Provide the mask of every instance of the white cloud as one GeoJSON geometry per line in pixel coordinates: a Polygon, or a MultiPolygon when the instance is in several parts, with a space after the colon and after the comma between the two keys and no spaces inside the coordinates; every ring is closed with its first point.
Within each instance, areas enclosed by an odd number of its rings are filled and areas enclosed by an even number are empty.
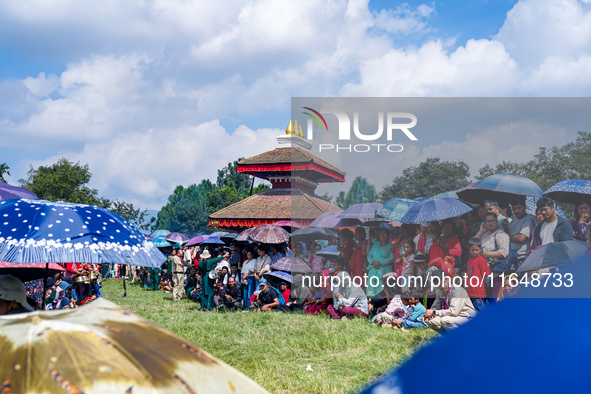
{"type": "Polygon", "coordinates": [[[88,142],[81,151],[64,152],[41,161],[34,162],[33,166],[52,164],[63,156],[74,162],[88,163],[93,176],[91,185],[99,190],[101,194],[114,198],[121,198],[138,202],[143,207],[159,209],[178,184],[187,186],[205,179],[210,179],[215,182],[217,170],[240,157],[248,157],[277,147],[275,137],[284,132],[277,129],[262,129],[254,130],[242,125],[232,132],[227,131],[217,119],[194,126],[187,126],[171,129],[156,129],[119,135],[106,142],[88,142]]]}
{"type": "MultiPolygon", "coordinates": [[[[102,191],[154,206],[162,202],[175,184],[189,184],[214,175],[214,170],[239,157],[258,153],[274,146],[274,141],[267,141],[270,131],[239,128],[230,134],[219,123],[231,119],[236,124],[246,117],[261,117],[288,113],[290,96],[487,96],[588,95],[591,84],[591,12],[589,4],[572,0],[521,0],[511,10],[498,34],[491,39],[468,40],[453,49],[451,41],[433,39],[416,47],[401,47],[396,37],[430,31],[429,21],[436,15],[435,7],[424,4],[412,7],[405,4],[388,11],[370,12],[367,0],[312,0],[295,2],[222,0],[214,2],[190,2],[178,0],[157,0],[82,2],[74,0],[0,0],[0,45],[15,53],[31,56],[43,62],[64,62],[64,71],[55,75],[45,72],[18,80],[0,80],[0,131],[3,145],[22,152],[24,163],[28,150],[43,150],[49,161],[64,154],[73,159],[89,162],[102,191]],[[173,176],[160,169],[171,160],[166,151],[179,140],[178,152],[186,166],[173,176]],[[225,146],[218,151],[209,149],[213,146],[225,146]]],[[[457,146],[442,144],[441,150],[435,146],[414,153],[422,155],[447,155],[457,146]]],[[[469,135],[461,146],[470,147],[469,135]]],[[[473,157],[476,162],[485,156],[473,157]]]]}

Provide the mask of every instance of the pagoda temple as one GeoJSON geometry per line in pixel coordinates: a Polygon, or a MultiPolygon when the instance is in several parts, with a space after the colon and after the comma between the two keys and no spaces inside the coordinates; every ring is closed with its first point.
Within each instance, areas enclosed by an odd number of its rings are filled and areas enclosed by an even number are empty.
{"type": "Polygon", "coordinates": [[[270,181],[272,188],[251,196],[209,215],[211,227],[221,228],[238,231],[263,224],[271,224],[277,221],[290,220],[306,226],[323,213],[342,209],[314,194],[316,187],[321,183],[345,181],[345,173],[317,157],[310,152],[312,144],[305,139],[301,126],[296,122],[290,121],[285,133],[277,137],[279,148],[239,161],[237,171],[270,181]]]}

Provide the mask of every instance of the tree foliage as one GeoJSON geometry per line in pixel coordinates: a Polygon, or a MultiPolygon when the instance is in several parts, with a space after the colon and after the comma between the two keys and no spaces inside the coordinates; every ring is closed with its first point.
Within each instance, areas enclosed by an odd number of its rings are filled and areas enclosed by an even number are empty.
{"type": "Polygon", "coordinates": [[[6,163],[2,163],[1,165],[0,163],[0,181],[6,183],[7,183],[7,181],[5,177],[5,175],[10,176],[9,167],[6,163]]]}
{"type": "Polygon", "coordinates": [[[369,203],[376,202],[377,197],[375,187],[368,182],[366,178],[359,176],[354,179],[351,187],[347,193],[340,192],[336,199],[336,205],[344,209],[345,209],[352,205],[360,203],[369,203]]]}
{"type": "Polygon", "coordinates": [[[503,162],[494,167],[487,165],[479,169],[479,174],[478,179],[482,179],[487,176],[494,174],[506,174],[523,176],[529,178],[535,182],[544,190],[561,181],[571,179],[591,180],[591,132],[579,132],[576,140],[559,147],[555,146],[549,148],[541,147],[533,159],[526,163],[503,162]]]}
{"type": "Polygon", "coordinates": [[[392,183],[384,188],[380,194],[380,200],[383,201],[398,197],[412,198],[421,197],[430,197],[445,192],[458,189],[469,183],[470,170],[468,165],[461,160],[453,162],[449,161],[443,161],[439,158],[429,158],[418,165],[404,169],[402,175],[395,178],[392,183]]]}
{"type": "Polygon", "coordinates": [[[120,200],[112,201],[104,197],[100,197],[97,189],[90,188],[88,184],[93,176],[87,164],[83,165],[79,162],[75,163],[71,162],[65,158],[61,158],[55,163],[48,166],[40,166],[36,168],[30,166],[25,179],[20,179],[19,184],[33,192],[41,199],[53,201],[60,201],[101,206],[118,214],[140,229],[147,230],[149,226],[146,220],[147,211],[137,208],[130,202],[120,200]]]}

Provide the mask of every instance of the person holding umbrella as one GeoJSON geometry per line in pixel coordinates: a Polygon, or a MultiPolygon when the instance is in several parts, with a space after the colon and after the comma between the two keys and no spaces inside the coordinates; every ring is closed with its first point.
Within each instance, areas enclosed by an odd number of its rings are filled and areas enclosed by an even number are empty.
{"type": "Polygon", "coordinates": [[[542,196],[537,202],[537,208],[540,209],[544,220],[536,226],[533,234],[533,238],[531,248],[532,250],[542,245],[545,245],[552,242],[563,242],[573,239],[573,227],[569,222],[556,214],[554,202],[548,196],[542,196]]]}

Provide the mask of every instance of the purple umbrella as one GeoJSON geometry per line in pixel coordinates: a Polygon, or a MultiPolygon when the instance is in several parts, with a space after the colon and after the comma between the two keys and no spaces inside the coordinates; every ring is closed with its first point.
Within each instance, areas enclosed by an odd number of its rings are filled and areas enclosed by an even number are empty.
{"type": "Polygon", "coordinates": [[[209,237],[209,235],[200,235],[189,240],[186,246],[191,246],[196,245],[201,243],[209,237]]]}
{"type": "Polygon", "coordinates": [[[351,206],[342,212],[339,216],[342,219],[372,219],[376,218],[376,210],[380,208],[382,204],[376,203],[363,203],[359,204],[355,204],[351,206]]]}
{"type": "Polygon", "coordinates": [[[181,233],[173,232],[174,233],[167,234],[165,237],[166,240],[172,243],[180,243],[182,244],[190,240],[189,239],[188,237],[181,233]]]}
{"type": "Polygon", "coordinates": [[[3,182],[0,182],[0,200],[13,199],[17,198],[30,199],[38,199],[38,197],[32,192],[27,189],[20,187],[9,185],[3,182]]]}
{"type": "Polygon", "coordinates": [[[338,227],[334,226],[339,222],[340,218],[338,217],[342,211],[331,211],[322,214],[315,219],[310,225],[309,227],[321,227],[325,228],[338,227]]]}
{"type": "Polygon", "coordinates": [[[222,245],[226,243],[219,238],[221,237],[215,236],[211,236],[211,234],[208,238],[201,242],[204,244],[215,244],[222,245]]]}
{"type": "Polygon", "coordinates": [[[298,258],[288,257],[283,257],[271,265],[272,269],[294,273],[308,273],[312,272],[311,268],[302,260],[298,258]]]}
{"type": "Polygon", "coordinates": [[[249,235],[249,237],[252,241],[271,244],[277,244],[286,242],[290,239],[290,234],[282,228],[278,226],[265,224],[257,226],[249,235]]]}

